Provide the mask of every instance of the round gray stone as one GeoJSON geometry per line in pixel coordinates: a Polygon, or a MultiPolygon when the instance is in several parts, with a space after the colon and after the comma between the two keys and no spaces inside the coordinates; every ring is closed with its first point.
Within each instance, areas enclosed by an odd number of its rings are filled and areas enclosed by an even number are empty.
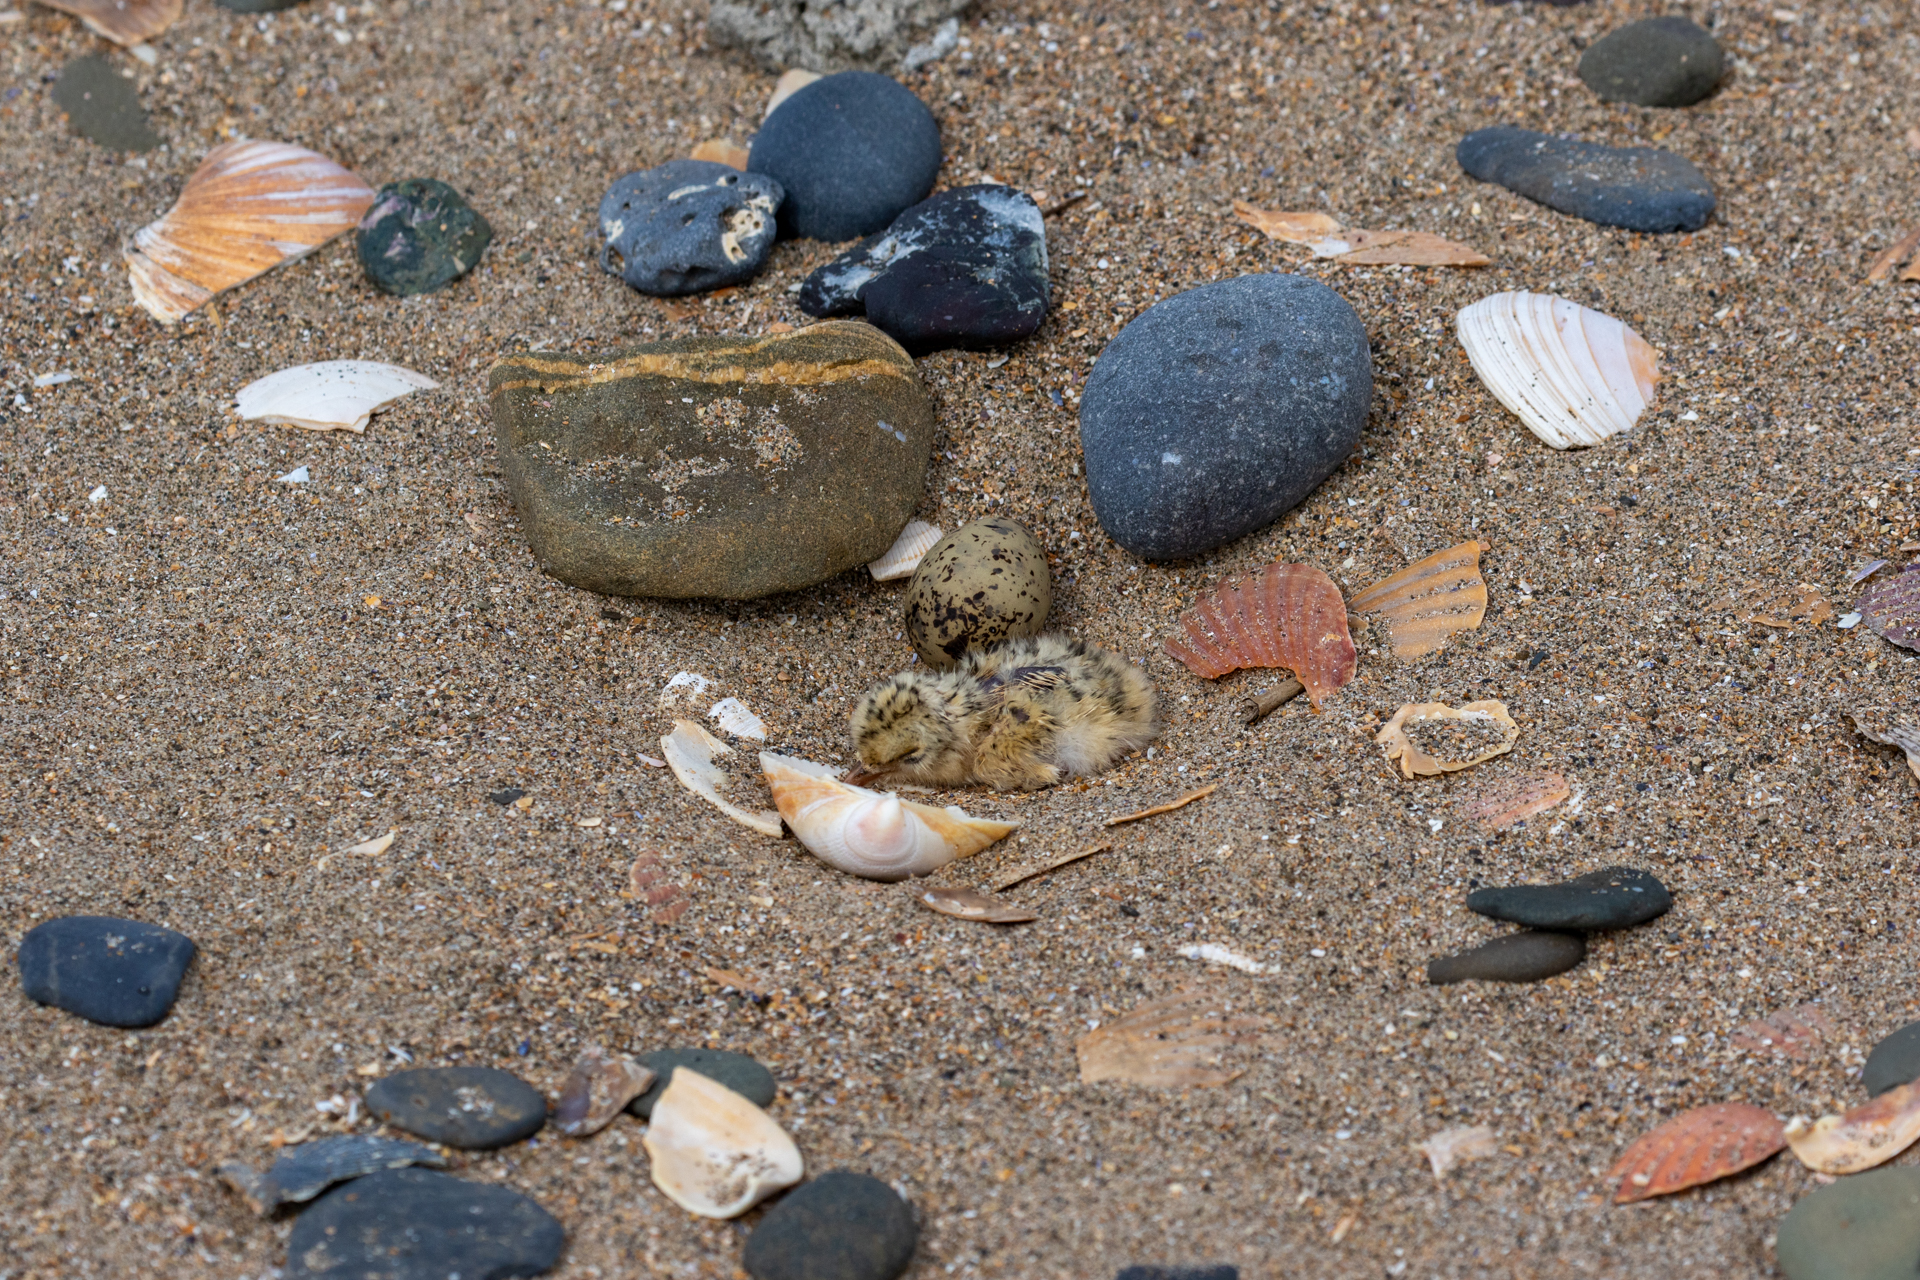
{"type": "Polygon", "coordinates": [[[1866,1058],[1862,1073],[1862,1084],[1872,1097],[1920,1078],[1920,1022],[1913,1022],[1899,1028],[1876,1044],[1866,1058]]]}
{"type": "Polygon", "coordinates": [[[1503,936],[1468,951],[1430,961],[1427,970],[1428,982],[1436,986],[1468,981],[1526,983],[1539,981],[1574,968],[1585,958],[1586,946],[1583,935],[1542,931],[1527,931],[1503,936]]]}
{"type": "Polygon", "coordinates": [[[675,1068],[684,1067],[707,1077],[764,1108],[772,1102],[777,1092],[777,1081],[767,1068],[752,1057],[734,1052],[696,1047],[676,1047],[649,1053],[640,1057],[640,1062],[657,1073],[655,1083],[627,1106],[629,1111],[644,1118],[650,1117],[653,1107],[670,1083],[675,1068]]]}
{"type": "Polygon", "coordinates": [[[1669,15],[1640,20],[1610,32],[1585,51],[1578,64],[1578,75],[1601,99],[1654,107],[1684,107],[1697,103],[1712,93],[1726,70],[1723,47],[1708,32],[1685,16],[1669,15]]]}
{"type": "Polygon", "coordinates": [[[767,1213],[746,1243],[742,1264],[754,1280],[893,1280],[907,1268],[916,1247],[918,1233],[912,1210],[888,1184],[866,1174],[833,1169],[787,1195],[767,1213]]]}
{"type": "Polygon", "coordinates": [[[1102,352],[1087,383],[1080,411],[1080,430],[1092,503],[1103,528],[1122,548],[1149,561],[1193,558],[1269,524],[1301,501],[1357,449],[1371,401],[1371,363],[1366,330],[1351,306],[1335,292],[1309,278],[1265,273],[1209,284],[1160,302],[1126,326],[1102,352]]]}
{"type": "Polygon", "coordinates": [[[71,125],[83,136],[109,150],[124,152],[146,152],[158,146],[162,140],[149,126],[132,81],[120,75],[110,62],[94,54],[73,59],[63,68],[51,94],[56,105],[68,115],[71,125]]]}
{"type": "Polygon", "coordinates": [[[794,92],[764,121],[751,146],[748,170],[772,177],[787,193],[778,215],[781,234],[832,242],[848,240],[882,231],[905,210],[928,196],[938,175],[942,157],[938,125],[929,109],[910,91],[889,77],[869,72],[850,71],[820,79],[794,92]]]}
{"type": "Polygon", "coordinates": [[[1717,204],[1708,181],[1688,159],[1659,148],[1617,148],[1501,125],[1470,133],[1456,147],[1456,159],[1464,171],[1474,178],[1496,184],[1557,211],[1601,225],[1648,233],[1692,232],[1705,225],[1717,204]]]}
{"type": "Polygon", "coordinates": [[[1844,1178],[1801,1199],[1782,1221],[1777,1234],[1776,1255],[1787,1280],[1912,1280],[1920,1266],[1920,1168],[1880,1168],[1844,1178]]]}
{"type": "Polygon", "coordinates": [[[786,195],[780,183],[764,175],[747,173],[716,162],[681,159],[618,178],[603,198],[598,212],[602,236],[601,267],[642,292],[657,296],[681,296],[747,282],[761,271],[777,235],[775,214],[786,195]]]}

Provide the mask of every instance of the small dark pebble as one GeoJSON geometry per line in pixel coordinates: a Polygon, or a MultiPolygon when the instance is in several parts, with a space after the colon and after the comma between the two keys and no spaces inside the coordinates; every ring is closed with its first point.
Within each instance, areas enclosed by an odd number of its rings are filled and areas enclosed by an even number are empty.
{"type": "Polygon", "coordinates": [[[1456,147],[1456,159],[1464,171],[1476,179],[1494,183],[1555,210],[1600,225],[1647,233],[1692,232],[1705,225],[1715,209],[1715,196],[1705,177],[1689,160],[1659,148],[1616,148],[1508,126],[1499,126],[1470,133],[1456,147]]]}
{"type": "Polygon", "coordinates": [[[537,1089],[508,1071],[486,1067],[418,1068],[396,1073],[376,1082],[364,1097],[367,1111],[384,1123],[435,1142],[462,1149],[492,1149],[524,1139],[541,1129],[547,1117],[547,1100],[537,1089]]]}
{"type": "Polygon", "coordinates": [[[786,192],[775,179],[711,161],[679,159],[651,169],[628,173],[615,181],[603,197],[598,211],[602,240],[600,267],[643,293],[655,296],[680,296],[748,282],[763,268],[777,235],[775,215],[786,192]]]}
{"type": "Polygon", "coordinates": [[[76,132],[103,147],[118,152],[146,152],[160,145],[161,138],[148,126],[143,108],[131,81],[120,75],[110,62],[95,55],[85,55],[66,63],[51,93],[55,104],[66,113],[76,132]]]}
{"type": "Polygon", "coordinates": [[[1685,16],[1668,15],[1643,19],[1614,30],[1590,46],[1578,61],[1577,75],[1603,100],[1653,107],[1686,108],[1713,93],[1725,70],[1725,52],[1710,33],[1685,16]]]}
{"type": "Polygon", "coordinates": [[[1788,1280],[1908,1280],[1917,1274],[1916,1258],[1920,1258],[1920,1168],[1880,1168],[1843,1178],[1833,1185],[1817,1189],[1799,1200],[1781,1223],[1777,1234],[1776,1257],[1788,1280]]]}
{"type": "Polygon", "coordinates": [[[1648,872],[1615,865],[1562,883],[1483,888],[1467,896],[1466,907],[1481,915],[1538,929],[1585,932],[1626,928],[1657,918],[1671,908],[1672,896],[1665,886],[1648,872]]]}
{"type": "Polygon", "coordinates": [[[752,142],[748,171],[771,176],[786,192],[778,216],[780,234],[833,242],[844,241],[882,231],[907,208],[928,197],[943,161],[938,123],[923,102],[898,82],[873,72],[848,71],[818,79],[793,93],[765,120],[752,142]]]}
{"type": "Polygon", "coordinates": [[[1115,1280],[1239,1280],[1239,1273],[1236,1267],[1225,1265],[1193,1267],[1177,1266],[1136,1266],[1126,1267],[1116,1274],[1115,1280]]]}
{"type": "Polygon", "coordinates": [[[506,1188],[463,1180],[421,1168],[381,1171],[334,1188],[299,1215],[287,1243],[287,1280],[477,1280],[505,1280],[542,1274],[557,1262],[566,1236],[560,1223],[534,1200],[506,1188]]]}
{"type": "Polygon", "coordinates": [[[127,1028],[147,1027],[160,1021],[172,1006],[186,971],[195,954],[195,944],[180,932],[141,922],[108,917],[70,916],[45,922],[25,934],[16,958],[25,995],[39,1003],[55,1006],[99,1024],[127,1028]]]}
{"type": "Polygon", "coordinates": [[[746,1055],[720,1050],[679,1046],[642,1055],[639,1061],[657,1074],[653,1085],[629,1104],[628,1111],[643,1118],[650,1117],[654,1105],[670,1083],[675,1067],[687,1067],[745,1097],[755,1105],[764,1108],[772,1102],[777,1092],[777,1083],[770,1071],[756,1060],[746,1055]]]}
{"type": "Polygon", "coordinates": [[[1870,1096],[1875,1096],[1920,1078],[1920,1022],[1913,1022],[1899,1028],[1877,1043],[1867,1056],[1862,1073],[1862,1083],[1870,1096]]]}
{"type": "Polygon", "coordinates": [[[365,274],[383,291],[394,296],[412,296],[437,290],[472,270],[491,241],[493,232],[487,221],[452,187],[436,179],[414,178],[383,185],[362,218],[356,233],[356,250],[365,274]]]}
{"type": "Polygon", "coordinates": [[[415,1165],[444,1169],[447,1160],[429,1148],[412,1142],[369,1135],[350,1135],[325,1138],[285,1149],[263,1176],[241,1161],[221,1165],[218,1172],[246,1196],[258,1213],[268,1214],[280,1205],[311,1200],[331,1185],[383,1170],[415,1165]]]}
{"type": "Polygon", "coordinates": [[[742,1266],[757,1280],[892,1280],[906,1269],[916,1248],[918,1233],[912,1210],[888,1184],[866,1174],[833,1169],[787,1195],[767,1213],[746,1243],[742,1266]]]}
{"type": "Polygon", "coordinates": [[[488,794],[488,799],[498,805],[505,806],[510,805],[527,794],[523,789],[509,787],[488,794]]]}
{"type": "Polygon", "coordinates": [[[1436,986],[1466,981],[1487,981],[1520,983],[1540,981],[1576,967],[1585,956],[1586,946],[1583,935],[1542,931],[1526,931],[1497,938],[1472,950],[1428,962],[1427,980],[1436,986]]]}

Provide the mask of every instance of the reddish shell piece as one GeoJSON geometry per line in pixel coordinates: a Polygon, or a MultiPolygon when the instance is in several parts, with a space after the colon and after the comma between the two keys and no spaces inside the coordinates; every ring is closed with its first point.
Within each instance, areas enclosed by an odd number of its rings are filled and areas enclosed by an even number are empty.
{"type": "Polygon", "coordinates": [[[1467,818],[1491,830],[1502,830],[1536,814],[1552,808],[1568,798],[1571,793],[1566,778],[1559,773],[1547,772],[1539,774],[1500,780],[1490,784],[1465,804],[1464,813],[1467,818]]]}
{"type": "Polygon", "coordinates": [[[1729,1039],[1734,1047],[1752,1052],[1770,1050],[1795,1060],[1806,1060],[1818,1050],[1833,1030],[1833,1025],[1819,1006],[1809,1003],[1776,1012],[1766,1018],[1740,1027],[1729,1039]]]}
{"type": "Polygon", "coordinates": [[[1731,1175],[1767,1159],[1787,1145],[1783,1123],[1769,1111],[1751,1104],[1727,1103],[1701,1107],[1682,1113],[1636,1140],[1616,1161],[1607,1178],[1616,1184],[1614,1203],[1622,1204],[1680,1191],[1731,1175]]]}
{"type": "Polygon", "coordinates": [[[1200,598],[1179,619],[1180,633],[1164,641],[1164,650],[1199,675],[1212,679],[1242,668],[1283,668],[1293,671],[1315,706],[1354,677],[1357,653],[1348,628],[1346,606],[1337,586],[1321,569],[1308,564],[1282,563],[1269,566],[1250,579],[1231,583],[1200,598]]]}
{"type": "Polygon", "coordinates": [[[1882,578],[1861,595],[1856,607],[1866,625],[1874,632],[1890,642],[1911,649],[1920,649],[1920,562],[1890,577],[1882,578]]]}

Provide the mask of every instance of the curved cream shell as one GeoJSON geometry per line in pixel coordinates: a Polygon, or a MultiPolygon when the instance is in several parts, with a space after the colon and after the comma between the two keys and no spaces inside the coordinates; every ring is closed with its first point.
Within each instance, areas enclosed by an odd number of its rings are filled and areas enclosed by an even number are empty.
{"type": "Polygon", "coordinates": [[[908,523],[888,551],[867,566],[874,581],[891,581],[910,577],[920,561],[943,537],[942,531],[936,526],[917,520],[908,523]]]}
{"type": "Polygon", "coordinates": [[[794,1142],[770,1116],[743,1096],[694,1071],[677,1066],[667,1087],[655,1104],[643,1142],[650,1158],[652,1182],[668,1197],[693,1214],[720,1219],[736,1217],[775,1191],[799,1183],[804,1173],[803,1159],[794,1142]]]}
{"type": "Polygon", "coordinates": [[[677,718],[673,732],[660,738],[663,755],[675,775],[686,788],[707,801],[734,820],[760,833],[778,838],[782,835],[780,814],[767,810],[750,811],[732,803],[722,793],[732,783],[727,774],[712,763],[715,755],[731,754],[731,748],[696,723],[677,718]]]}
{"type": "Polygon", "coordinates": [[[1483,384],[1542,440],[1557,449],[1593,445],[1632,426],[1651,401],[1658,378],[1657,357],[1652,347],[1617,319],[1557,297],[1526,292],[1502,292],[1461,309],[1456,318],[1458,336],[1483,384]]]}
{"type": "Polygon", "coordinates": [[[372,414],[415,390],[436,388],[439,384],[429,377],[397,365],[361,360],[338,360],[295,366],[272,373],[247,385],[236,394],[235,406],[242,419],[289,425],[312,430],[364,431],[372,414]]]}
{"type": "Polygon", "coordinates": [[[808,851],[837,869],[870,879],[892,881],[928,873],[957,859],[979,852],[1018,828],[1018,824],[970,817],[957,807],[937,808],[901,800],[896,794],[873,791],[839,781],[828,768],[811,762],[762,752],[759,758],[781,817],[808,851]]]}
{"type": "Polygon", "coordinates": [[[1890,1090],[1842,1115],[1828,1115],[1811,1122],[1804,1117],[1794,1117],[1784,1132],[1796,1157],[1808,1168],[1827,1174],[1849,1174],[1872,1168],[1897,1156],[1920,1137],[1920,1079],[1890,1090]]]}

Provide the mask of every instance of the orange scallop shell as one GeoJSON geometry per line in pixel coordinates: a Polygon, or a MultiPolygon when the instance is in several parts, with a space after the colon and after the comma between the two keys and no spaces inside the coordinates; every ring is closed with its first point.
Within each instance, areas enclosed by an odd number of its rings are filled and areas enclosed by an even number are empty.
{"type": "Polygon", "coordinates": [[[1354,677],[1358,655],[1348,628],[1346,606],[1337,586],[1322,570],[1309,564],[1281,563],[1268,566],[1250,579],[1229,584],[1200,598],[1179,618],[1180,633],[1164,641],[1163,650],[1203,677],[1216,678],[1241,668],[1285,668],[1295,673],[1315,707],[1354,677]]]}
{"type": "Polygon", "coordinates": [[[1477,565],[1484,545],[1475,540],[1429,555],[1356,594],[1349,606],[1354,611],[1381,613],[1395,657],[1414,658],[1434,651],[1454,632],[1476,628],[1481,624],[1488,601],[1487,588],[1477,565]]]}
{"type": "Polygon", "coordinates": [[[1616,1160],[1607,1178],[1616,1184],[1614,1203],[1624,1204],[1690,1188],[1731,1175],[1767,1159],[1786,1145],[1784,1124],[1764,1108],[1744,1103],[1725,1103],[1701,1107],[1682,1113],[1639,1138],[1616,1160]]]}

